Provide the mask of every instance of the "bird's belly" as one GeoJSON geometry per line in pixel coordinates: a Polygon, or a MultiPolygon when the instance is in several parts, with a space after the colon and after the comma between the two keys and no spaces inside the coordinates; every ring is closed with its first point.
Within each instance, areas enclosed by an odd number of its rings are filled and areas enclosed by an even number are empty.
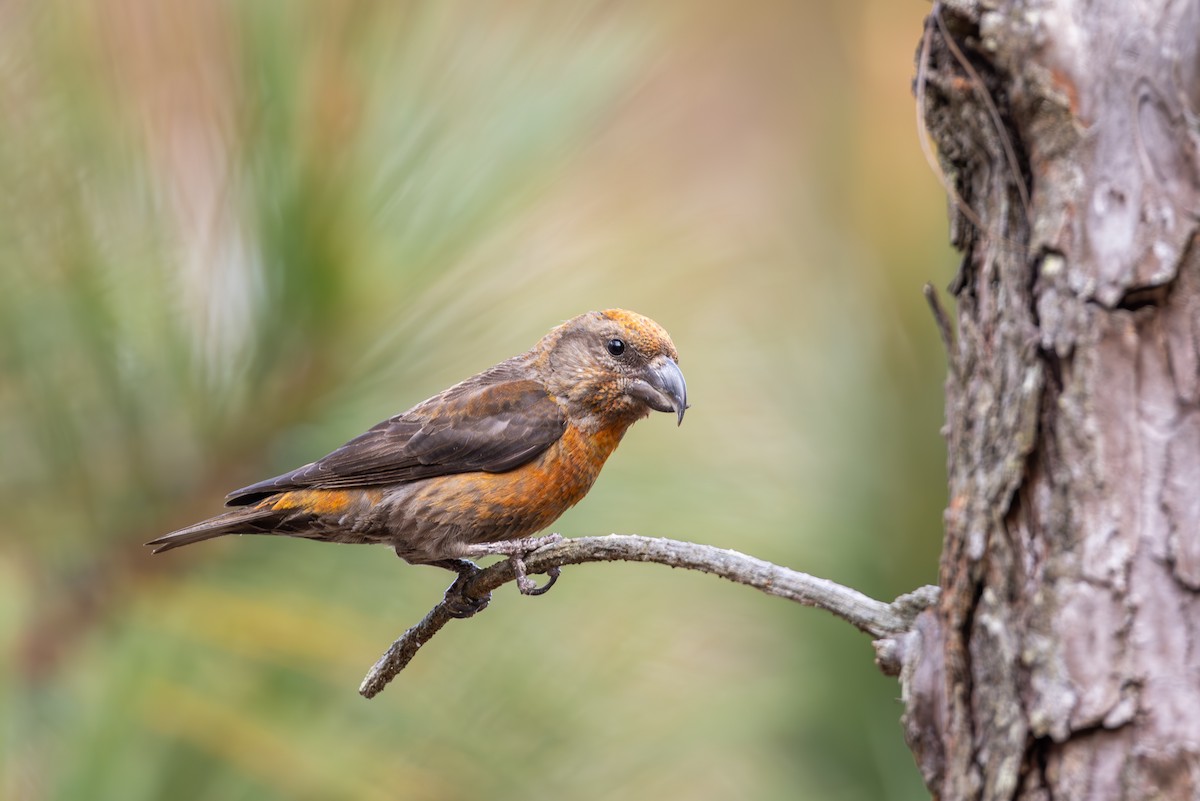
{"type": "Polygon", "coordinates": [[[411,561],[429,561],[456,555],[456,546],[525,537],[547,527],[588,493],[608,456],[619,441],[622,432],[600,437],[582,434],[572,427],[542,455],[527,464],[503,473],[474,472],[439,477],[396,488],[383,504],[390,507],[391,526],[406,532],[396,544],[398,553],[411,561]]]}

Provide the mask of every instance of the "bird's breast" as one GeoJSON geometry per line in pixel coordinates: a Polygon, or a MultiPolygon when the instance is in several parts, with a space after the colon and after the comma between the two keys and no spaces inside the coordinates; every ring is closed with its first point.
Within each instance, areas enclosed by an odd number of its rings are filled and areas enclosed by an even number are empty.
{"type": "Polygon", "coordinates": [[[476,472],[439,477],[414,485],[404,493],[404,516],[424,530],[441,529],[467,541],[483,542],[525,536],[545,528],[586,495],[607,459],[621,439],[624,429],[587,434],[569,425],[562,437],[535,459],[512,470],[501,473],[476,472]]]}

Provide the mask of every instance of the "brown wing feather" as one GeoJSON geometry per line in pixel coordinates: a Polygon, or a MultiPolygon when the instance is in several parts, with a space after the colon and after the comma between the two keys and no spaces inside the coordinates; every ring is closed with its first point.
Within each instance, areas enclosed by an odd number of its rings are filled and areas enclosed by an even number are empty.
{"type": "Polygon", "coordinates": [[[503,472],[528,462],[561,437],[567,425],[566,413],[541,385],[528,379],[479,384],[464,383],[378,425],[321,459],[283,475],[234,491],[227,498],[227,505],[245,505],[281,491],[310,488],[323,489],[366,487],[400,483],[442,475],[476,471],[503,472]]]}

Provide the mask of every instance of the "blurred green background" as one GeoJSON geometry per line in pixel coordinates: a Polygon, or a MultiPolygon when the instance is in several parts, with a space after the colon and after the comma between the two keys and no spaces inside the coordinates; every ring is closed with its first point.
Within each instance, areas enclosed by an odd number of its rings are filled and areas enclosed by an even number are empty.
{"type": "Polygon", "coordinates": [[[384,648],[438,599],[449,574],[405,565],[385,549],[237,537],[151,558],[141,542],[219,510],[224,492],[316,458],[378,421],[532,344],[556,323],[588,309],[623,306],[656,318],[674,335],[694,405],[683,427],[660,414],[633,429],[587,499],[554,526],[567,536],[633,532],[713,543],[844,582],[885,600],[935,578],[945,486],[941,437],[943,357],[919,287],[950,280],[942,191],[920,157],[910,85],[925,3],[717,2],[211,2],[21,0],[0,5],[0,640],[0,796],[6,799],[908,799],[927,798],[900,734],[898,685],[875,670],[868,638],[821,614],[700,575],[635,564],[569,567],[551,595],[530,600],[505,587],[482,617],[447,628],[381,696],[369,703],[355,694],[361,676],[384,648]]]}

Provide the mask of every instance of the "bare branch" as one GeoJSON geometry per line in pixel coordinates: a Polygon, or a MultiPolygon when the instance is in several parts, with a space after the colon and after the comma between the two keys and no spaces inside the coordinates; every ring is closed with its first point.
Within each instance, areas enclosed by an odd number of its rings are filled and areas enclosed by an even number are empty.
{"type": "MultiPolygon", "coordinates": [[[[796,571],[731,550],[668,539],[616,534],[607,536],[566,539],[538,550],[524,559],[528,574],[543,573],[554,567],[589,562],[631,561],[656,563],[713,574],[804,605],[825,609],[878,640],[906,632],[918,613],[937,599],[937,589],[929,586],[903,596],[891,604],[879,601],[842,585],[796,571]]],[[[489,598],[491,591],[515,579],[511,563],[507,559],[485,569],[468,581],[455,583],[462,588],[454,595],[447,594],[423,619],[397,639],[366,675],[358,692],[369,699],[380,692],[413,658],[418,650],[455,616],[451,612],[472,606],[481,610],[489,598]]]]}

